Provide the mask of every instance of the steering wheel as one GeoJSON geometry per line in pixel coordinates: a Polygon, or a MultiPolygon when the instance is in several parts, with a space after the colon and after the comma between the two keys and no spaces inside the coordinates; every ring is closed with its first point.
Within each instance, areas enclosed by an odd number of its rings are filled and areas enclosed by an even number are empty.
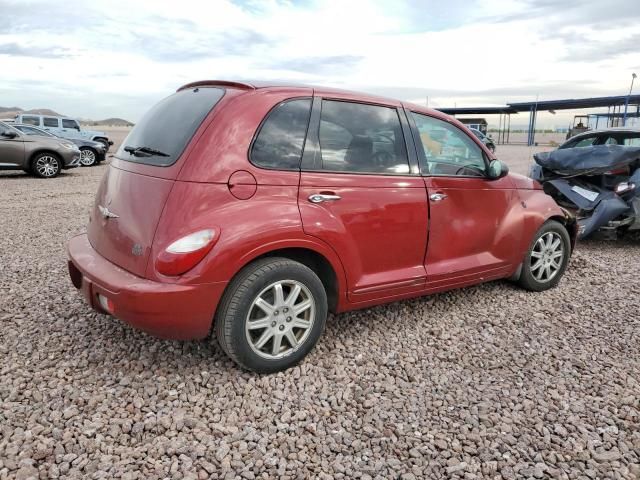
{"type": "Polygon", "coordinates": [[[466,170],[470,170],[478,172],[482,175],[484,172],[474,164],[468,164],[460,167],[456,170],[455,175],[461,175],[461,172],[463,172],[466,170]]]}

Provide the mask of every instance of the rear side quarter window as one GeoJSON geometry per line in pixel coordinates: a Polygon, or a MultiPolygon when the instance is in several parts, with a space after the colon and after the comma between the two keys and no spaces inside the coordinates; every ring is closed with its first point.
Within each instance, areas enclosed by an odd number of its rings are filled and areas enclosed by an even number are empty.
{"type": "Polygon", "coordinates": [[[22,122],[20,123],[38,126],[40,125],[40,118],[35,116],[23,116],[22,118],[22,122]]]}
{"type": "Polygon", "coordinates": [[[296,170],[300,168],[300,163],[309,122],[311,103],[310,97],[284,101],[271,110],[263,122],[251,147],[250,154],[250,160],[253,164],[262,168],[284,170],[296,170]]]}

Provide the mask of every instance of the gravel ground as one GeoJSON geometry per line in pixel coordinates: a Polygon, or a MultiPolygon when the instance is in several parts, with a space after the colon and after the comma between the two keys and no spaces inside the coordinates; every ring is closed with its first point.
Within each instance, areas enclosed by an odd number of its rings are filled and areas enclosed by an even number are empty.
{"type": "Polygon", "coordinates": [[[89,309],[71,286],[66,271],[65,239],[84,228],[89,206],[105,166],[69,172],[50,182],[11,173],[0,173],[0,478],[56,478],[326,478],[469,478],[640,478],[640,314],[640,238],[631,238],[615,243],[589,241],[580,245],[559,288],[540,294],[528,293],[501,282],[332,317],[318,347],[301,366],[272,376],[258,376],[238,370],[214,343],[159,341],[89,309]]]}

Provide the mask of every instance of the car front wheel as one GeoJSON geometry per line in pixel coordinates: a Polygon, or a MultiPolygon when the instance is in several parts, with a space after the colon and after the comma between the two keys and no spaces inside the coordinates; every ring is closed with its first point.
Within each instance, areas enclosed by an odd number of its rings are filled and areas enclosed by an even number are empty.
{"type": "Polygon", "coordinates": [[[81,153],[80,156],[80,162],[82,166],[94,166],[97,162],[97,158],[96,153],[92,148],[83,147],[79,149],[81,153]]]}
{"type": "Polygon", "coordinates": [[[61,170],[61,160],[57,157],[58,156],[48,152],[37,154],[33,159],[31,165],[31,170],[36,177],[45,178],[52,178],[57,176],[61,170]]]}
{"type": "Polygon", "coordinates": [[[313,348],[323,332],[327,315],[327,296],[322,282],[314,272],[303,264],[284,258],[268,258],[254,262],[242,270],[230,284],[220,304],[215,320],[215,331],[220,346],[241,367],[260,373],[270,373],[286,369],[300,362],[313,348]]]}
{"type": "Polygon", "coordinates": [[[564,274],[568,264],[571,252],[571,242],[566,228],[557,221],[548,221],[536,232],[524,261],[519,282],[523,288],[534,291],[542,291],[556,286],[564,274]]]}

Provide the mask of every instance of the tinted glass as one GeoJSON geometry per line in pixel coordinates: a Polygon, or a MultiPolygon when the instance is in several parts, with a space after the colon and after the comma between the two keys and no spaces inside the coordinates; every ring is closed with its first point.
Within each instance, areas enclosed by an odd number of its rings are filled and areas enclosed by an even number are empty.
{"type": "Polygon", "coordinates": [[[322,104],[319,138],[323,170],[363,173],[409,174],[409,168],[405,143],[397,110],[393,108],[347,102],[324,100],[322,104]]]}
{"type": "Polygon", "coordinates": [[[16,128],[21,131],[27,135],[43,136],[47,136],[54,137],[54,135],[50,133],[33,127],[23,126],[17,126],[14,128],[16,128]]]}
{"type": "Polygon", "coordinates": [[[180,91],[164,99],[148,111],[132,130],[120,147],[116,154],[118,158],[132,162],[158,166],[168,166],[173,164],[180,156],[193,135],[207,115],[224,95],[224,89],[204,87],[200,87],[180,91]],[[139,148],[144,147],[165,153],[166,157],[155,154],[148,155],[141,153],[138,157],[124,150],[125,147],[139,148]]]}
{"type": "Polygon", "coordinates": [[[59,125],[59,121],[57,118],[45,117],[43,119],[43,125],[46,127],[50,127],[57,128],[59,125]]]}
{"type": "Polygon", "coordinates": [[[593,145],[597,137],[593,136],[591,137],[583,138],[570,145],[571,148],[580,147],[585,147],[593,145]]]}
{"type": "Polygon", "coordinates": [[[22,123],[32,125],[39,126],[40,124],[40,119],[39,117],[29,116],[23,116],[22,119],[22,123]]]}
{"type": "Polygon", "coordinates": [[[62,122],[63,129],[64,128],[76,129],[78,126],[77,122],[74,120],[63,119],[62,122]]]}
{"type": "Polygon", "coordinates": [[[284,102],[271,111],[264,122],[253,144],[250,156],[252,163],[262,167],[280,169],[299,169],[301,157],[305,139],[310,115],[311,99],[299,99],[284,102]]]}
{"type": "Polygon", "coordinates": [[[636,147],[640,146],[640,134],[632,134],[629,136],[624,138],[623,141],[623,145],[636,147]]]}
{"type": "Polygon", "coordinates": [[[485,176],[486,166],[482,150],[467,134],[455,126],[441,120],[412,112],[419,134],[419,138],[424,152],[422,172],[432,175],[457,176],[485,176]]]}

